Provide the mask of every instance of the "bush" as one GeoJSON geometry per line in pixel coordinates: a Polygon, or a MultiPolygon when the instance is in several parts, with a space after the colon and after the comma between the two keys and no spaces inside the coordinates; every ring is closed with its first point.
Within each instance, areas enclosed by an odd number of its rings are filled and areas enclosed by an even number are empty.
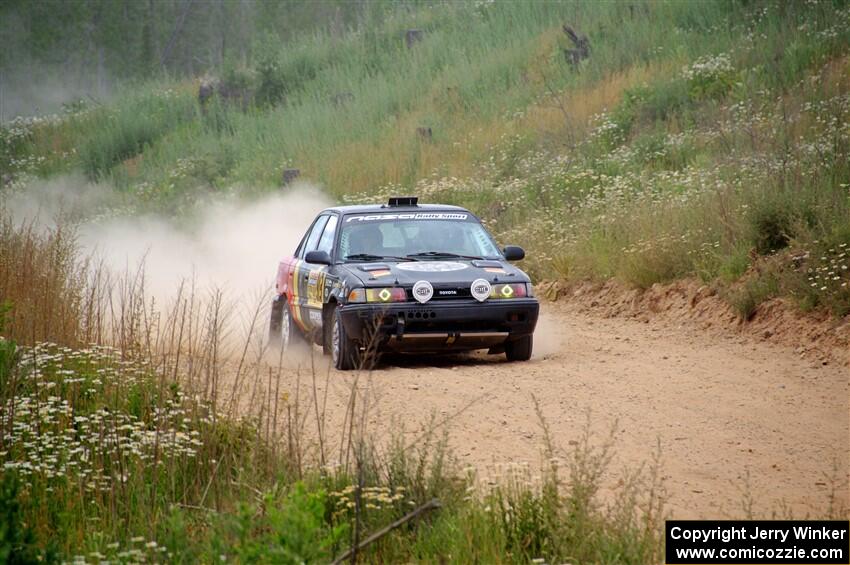
{"type": "Polygon", "coordinates": [[[243,110],[247,110],[254,99],[256,87],[256,81],[254,72],[250,69],[234,64],[228,64],[224,69],[221,79],[218,84],[216,95],[224,102],[235,105],[243,110]]]}
{"type": "Polygon", "coordinates": [[[847,316],[850,312],[850,225],[837,226],[832,232],[809,244],[796,252],[800,259],[798,271],[799,276],[794,291],[805,310],[823,307],[828,309],[837,317],[847,316]]]}
{"type": "Polygon", "coordinates": [[[752,277],[746,280],[739,286],[727,292],[727,299],[741,319],[747,321],[752,318],[760,304],[779,295],[779,282],[775,275],[757,273],[752,277]]]}
{"type": "Polygon", "coordinates": [[[810,203],[811,194],[794,193],[781,187],[773,190],[768,189],[762,192],[755,192],[748,200],[747,219],[749,227],[749,237],[756,251],[761,255],[767,255],[786,248],[791,240],[801,232],[811,227],[816,221],[816,211],[810,203]]]}
{"type": "Polygon", "coordinates": [[[756,251],[762,255],[770,254],[786,247],[793,234],[793,216],[791,211],[770,205],[764,205],[753,210],[750,215],[750,225],[752,233],[752,238],[756,251]]]}
{"type": "Polygon", "coordinates": [[[327,493],[321,489],[309,491],[303,482],[293,484],[286,496],[281,498],[270,494],[265,495],[261,508],[246,505],[240,513],[236,524],[237,540],[218,539],[221,555],[233,554],[239,562],[248,563],[300,564],[307,563],[330,562],[348,532],[348,524],[330,525],[326,519],[328,503],[327,493]]]}
{"type": "Polygon", "coordinates": [[[726,53],[713,56],[702,57],[683,69],[682,75],[687,82],[690,96],[695,100],[700,100],[721,97],[732,89],[736,76],[730,57],[726,53]]]}
{"type": "Polygon", "coordinates": [[[680,113],[690,105],[688,86],[686,81],[677,77],[664,81],[660,81],[651,88],[646,90],[640,107],[641,119],[650,123],[660,120],[667,120],[680,113]]]}
{"type": "Polygon", "coordinates": [[[257,88],[255,100],[258,105],[262,107],[273,106],[283,101],[286,95],[286,80],[280,62],[280,45],[276,37],[267,34],[258,42],[255,49],[256,55],[257,88]]]}
{"type": "Polygon", "coordinates": [[[9,565],[34,565],[40,563],[51,563],[57,561],[55,553],[51,551],[44,551],[38,547],[34,528],[28,521],[19,498],[20,492],[20,481],[16,473],[4,471],[0,484],[0,562],[9,565]]]}

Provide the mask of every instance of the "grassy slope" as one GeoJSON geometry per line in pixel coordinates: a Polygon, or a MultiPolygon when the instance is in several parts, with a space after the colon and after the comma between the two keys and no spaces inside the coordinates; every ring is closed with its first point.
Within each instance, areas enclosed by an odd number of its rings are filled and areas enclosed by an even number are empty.
{"type": "MultiPolygon", "coordinates": [[[[646,4],[529,2],[429,7],[395,13],[380,27],[338,37],[320,34],[292,46],[259,45],[253,69],[229,72],[230,84],[247,84],[261,101],[276,93],[284,102],[274,105],[257,103],[245,111],[216,101],[202,113],[194,100],[196,83],[156,84],[134,88],[109,105],[34,124],[21,124],[3,131],[6,168],[43,175],[82,168],[91,178],[108,179],[125,191],[130,204],[180,210],[200,192],[230,190],[253,193],[276,189],[284,167],[296,167],[342,201],[368,201],[393,192],[414,190],[428,199],[472,205],[502,240],[530,246],[533,259],[526,264],[537,276],[619,278],[641,287],[685,275],[736,282],[763,257],[790,246],[794,256],[818,257],[804,266],[825,276],[847,265],[837,246],[847,243],[847,141],[848,9],[844,3],[652,3],[646,4]],[[576,70],[566,62],[562,49],[572,47],[560,28],[567,21],[591,38],[591,57],[576,70]],[[401,37],[405,28],[425,29],[425,39],[408,51],[401,37]],[[415,133],[418,126],[432,127],[433,139],[423,140],[415,133]]],[[[748,280],[727,293],[745,317],[765,296],[796,295],[805,307],[827,306],[842,316],[850,307],[846,278],[809,280],[799,262],[773,265],[767,280],[748,280]]]]}

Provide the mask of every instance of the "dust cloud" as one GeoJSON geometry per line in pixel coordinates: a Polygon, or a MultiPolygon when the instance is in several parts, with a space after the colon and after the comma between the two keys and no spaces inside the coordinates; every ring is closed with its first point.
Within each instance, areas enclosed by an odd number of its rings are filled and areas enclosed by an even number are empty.
{"type": "Polygon", "coordinates": [[[143,266],[146,294],[161,298],[169,297],[182,282],[192,280],[197,288],[220,289],[225,295],[239,299],[255,297],[272,289],[277,266],[282,257],[292,253],[317,212],[330,204],[317,188],[303,184],[285,193],[268,195],[257,200],[245,201],[235,199],[219,200],[201,205],[187,217],[178,221],[155,216],[119,217],[83,224],[79,231],[79,240],[82,247],[101,259],[110,270],[125,271],[143,266]]]}
{"type": "Polygon", "coordinates": [[[542,310],[539,316],[534,336],[533,358],[537,360],[546,359],[562,350],[564,340],[563,327],[559,320],[553,317],[550,311],[542,310]]]}
{"type": "Polygon", "coordinates": [[[18,221],[31,223],[43,228],[52,227],[59,223],[74,223],[83,219],[95,217],[98,213],[121,206],[122,199],[120,194],[109,185],[89,182],[81,174],[70,174],[47,179],[34,180],[21,189],[5,192],[2,199],[2,206],[18,221]]]}
{"type": "MultiPolygon", "coordinates": [[[[71,72],[64,66],[42,64],[16,53],[13,66],[0,64],[0,124],[18,117],[46,116],[62,113],[66,104],[80,103],[86,106],[99,105],[111,99],[116,88],[114,80],[103,71],[95,72],[87,72],[82,69],[75,69],[71,72]]],[[[4,31],[0,28],[0,38],[4,31]]]]}
{"type": "Polygon", "coordinates": [[[199,290],[220,290],[229,298],[254,300],[258,295],[271,291],[279,260],[292,253],[317,212],[330,205],[330,199],[316,187],[307,183],[296,183],[288,190],[251,199],[221,198],[200,202],[184,216],[172,218],[152,214],[128,215],[120,212],[123,200],[119,192],[106,185],[91,184],[76,176],[67,176],[48,181],[39,181],[8,197],[4,204],[15,219],[49,228],[59,222],[75,222],[80,252],[105,267],[109,272],[119,275],[144,272],[144,294],[163,304],[168,303],[182,283],[190,282],[199,290]]]}

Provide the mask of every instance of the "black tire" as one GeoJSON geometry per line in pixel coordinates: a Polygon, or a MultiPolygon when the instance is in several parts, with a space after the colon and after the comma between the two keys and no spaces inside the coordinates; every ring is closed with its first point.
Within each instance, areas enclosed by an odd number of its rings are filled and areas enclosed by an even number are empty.
{"type": "Polygon", "coordinates": [[[526,361],[531,358],[533,347],[533,335],[529,334],[518,339],[511,341],[505,343],[505,353],[508,361],[526,361]]]}
{"type": "Polygon", "coordinates": [[[272,347],[286,352],[293,347],[305,343],[306,341],[293,321],[290,309],[287,301],[285,297],[280,297],[273,302],[269,330],[269,342],[272,347]]]}
{"type": "Polygon", "coordinates": [[[330,338],[330,350],[333,363],[335,368],[339,370],[350,370],[358,368],[359,364],[359,349],[357,343],[349,337],[342,322],[338,307],[333,311],[330,338]]]}
{"type": "Polygon", "coordinates": [[[322,315],[322,349],[323,355],[331,356],[332,352],[331,343],[334,320],[335,304],[331,303],[324,308],[322,315]]]}

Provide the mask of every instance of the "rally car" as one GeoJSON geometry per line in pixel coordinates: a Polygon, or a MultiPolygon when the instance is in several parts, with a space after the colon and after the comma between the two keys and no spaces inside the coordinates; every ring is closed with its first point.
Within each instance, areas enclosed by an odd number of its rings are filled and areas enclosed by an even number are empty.
{"type": "Polygon", "coordinates": [[[316,217],[293,255],[280,261],[276,279],[276,295],[271,308],[270,335],[272,342],[285,350],[296,340],[320,344],[340,371],[362,367],[382,352],[453,352],[486,349],[491,353],[505,353],[508,360],[521,361],[530,359],[539,308],[528,275],[508,262],[522,260],[525,254],[522,248],[510,245],[501,250],[476,216],[464,208],[445,205],[419,205],[417,197],[397,197],[382,205],[332,207],[323,211],[316,217]]]}

